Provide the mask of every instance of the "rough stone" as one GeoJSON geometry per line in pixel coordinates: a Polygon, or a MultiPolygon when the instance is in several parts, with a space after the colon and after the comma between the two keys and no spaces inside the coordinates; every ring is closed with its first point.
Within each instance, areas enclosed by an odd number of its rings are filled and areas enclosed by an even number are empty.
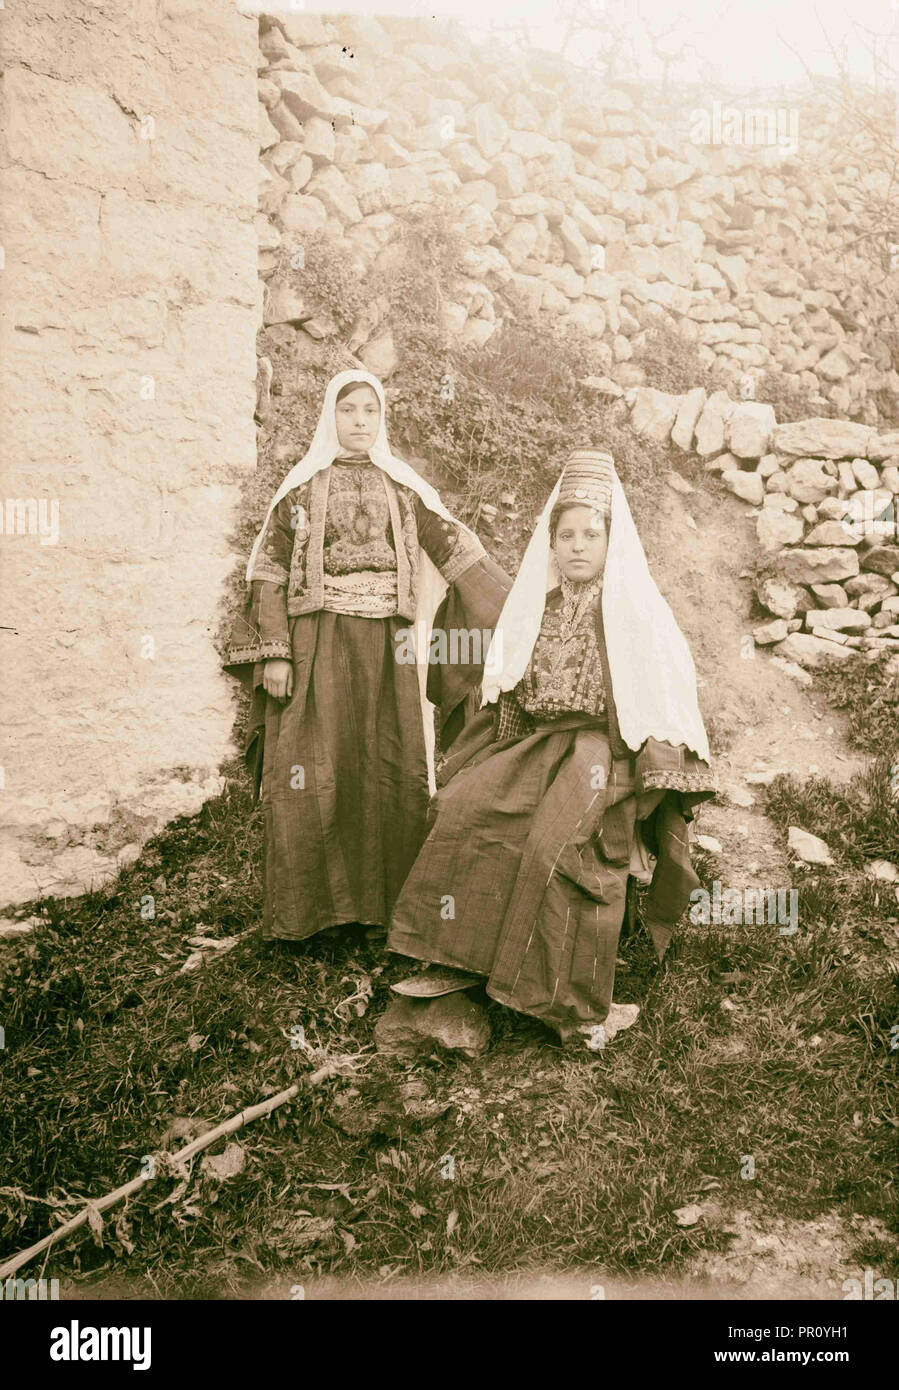
{"type": "Polygon", "coordinates": [[[698,418],[695,428],[695,451],[701,456],[706,457],[721,453],[724,448],[726,423],[735,405],[726,391],[716,391],[707,400],[698,418]]]}
{"type": "Polygon", "coordinates": [[[781,642],[788,636],[787,622],[781,618],[777,618],[759,625],[754,628],[752,633],[754,641],[761,646],[781,642]]]}
{"type": "Polygon", "coordinates": [[[806,633],[794,632],[789,634],[777,648],[778,655],[807,669],[822,669],[827,666],[844,662],[854,654],[851,649],[806,633]]]}
{"type": "MultiPolygon", "coordinates": [[[[803,524],[800,518],[778,509],[765,507],[759,514],[756,524],[757,539],[765,553],[774,553],[786,546],[793,545],[800,541],[803,535],[803,524]]],[[[756,477],[759,475],[740,473],[740,477],[756,477]]],[[[729,475],[725,474],[725,481],[729,475]]]]}
{"type": "Polygon", "coordinates": [[[837,480],[828,474],[821,460],[814,458],[800,458],[786,469],[788,490],[790,495],[802,503],[815,503],[820,501],[831,492],[836,491],[838,485],[837,480]]]}
{"type": "Polygon", "coordinates": [[[829,520],[820,523],[807,533],[804,544],[808,546],[838,546],[855,545],[859,543],[860,537],[855,537],[850,529],[845,526],[841,521],[829,520]]]}
{"type": "Polygon", "coordinates": [[[707,399],[706,389],[697,386],[682,396],[674,424],[671,431],[671,440],[683,451],[688,452],[692,451],[694,430],[707,399]]]}
{"type": "Polygon", "coordinates": [[[435,1043],[449,1050],[461,1052],[470,1057],[479,1056],[489,1045],[491,1034],[485,1009],[461,991],[427,1001],[402,996],[392,1000],[375,1026],[374,1034],[377,1047],[381,1051],[410,1058],[423,1049],[431,1049],[435,1043]]]}
{"type": "Polygon", "coordinates": [[[899,566],[899,549],[893,546],[875,546],[868,550],[863,556],[861,563],[861,568],[866,571],[873,572],[883,576],[891,576],[899,566]]]}
{"type": "Polygon", "coordinates": [[[650,387],[639,387],[636,391],[631,418],[631,425],[635,431],[659,442],[667,441],[677,416],[681,398],[650,387]]]}
{"type": "Polygon", "coordinates": [[[827,607],[823,609],[810,609],[805,612],[805,623],[808,628],[834,629],[841,632],[861,632],[870,626],[871,620],[869,613],[853,608],[827,607]]]}
{"type": "Polygon", "coordinates": [[[722,480],[729,490],[743,500],[754,506],[760,506],[764,497],[764,482],[757,473],[740,470],[729,469],[722,472],[722,480]]]}
{"type": "Polygon", "coordinates": [[[799,827],[791,826],[788,830],[788,845],[792,852],[805,863],[824,865],[832,865],[834,861],[830,849],[824,840],[799,827]]]}
{"type": "Polygon", "coordinates": [[[772,578],[766,578],[756,585],[756,595],[760,604],[770,613],[787,620],[791,620],[802,607],[808,607],[806,591],[798,585],[772,578]]]}
{"type": "Polygon", "coordinates": [[[869,427],[842,420],[816,417],[801,421],[778,425],[773,432],[772,446],[777,453],[801,457],[837,459],[849,459],[865,455],[868,442],[873,432],[869,427]]]}
{"type": "Polygon", "coordinates": [[[851,578],[859,573],[859,560],[856,550],[845,548],[797,548],[783,551],[777,558],[777,567],[781,578],[796,584],[811,584],[831,581],[838,582],[851,578]]]}
{"type": "Polygon", "coordinates": [[[765,454],[773,431],[776,426],[776,415],[771,405],[755,402],[743,402],[735,405],[725,426],[725,443],[727,448],[740,459],[759,459],[765,454]]]}

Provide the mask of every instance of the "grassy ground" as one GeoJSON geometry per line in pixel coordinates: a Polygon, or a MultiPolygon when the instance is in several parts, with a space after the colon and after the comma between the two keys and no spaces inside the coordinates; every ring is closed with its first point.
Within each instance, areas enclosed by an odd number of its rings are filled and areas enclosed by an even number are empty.
{"type": "MultiPolygon", "coordinates": [[[[261,822],[237,769],[224,795],[197,818],[172,825],[110,891],[42,905],[48,920],[29,938],[0,947],[0,1018],[6,1031],[0,1123],[5,1139],[0,1195],[0,1254],[10,1254],[44,1234],[79,1205],[136,1175],[143,1157],[184,1141],[337,1057],[342,1074],[303,1090],[296,1101],[236,1136],[243,1171],[220,1181],[196,1161],[187,1180],[164,1175],[87,1237],[51,1253],[44,1274],[66,1280],[113,1274],[171,1296],[225,1296],[250,1275],[302,1280],[341,1271],[384,1276],[595,1266],[654,1275],[683,1268],[694,1254],[728,1247],[727,1212],[735,1206],[760,1218],[813,1217],[832,1210],[878,1215],[896,1228],[896,1057],[889,1030],[899,1019],[896,976],[890,974],[899,905],[858,870],[859,854],[896,853],[887,819],[839,838],[845,812],[822,789],[778,782],[771,791],[771,812],[782,828],[796,821],[831,838],[840,867],[808,875],[801,886],[800,931],[788,938],[772,927],[686,925],[660,970],[641,930],[622,943],[616,998],[644,1005],[639,1024],[600,1054],[571,1054],[538,1023],[490,1004],[493,1048],[477,1062],[437,1054],[412,1064],[380,1056],[373,1048],[372,1029],[404,967],[358,927],[296,947],[259,942],[261,822]],[[193,937],[236,938],[236,945],[184,973],[193,937]],[[680,1227],[673,1213],[690,1202],[712,1203],[696,1226],[680,1227]],[[290,1045],[297,1024],[304,1030],[306,1050],[290,1045]]],[[[854,1255],[889,1275],[891,1252],[868,1247],[854,1255]]]]}

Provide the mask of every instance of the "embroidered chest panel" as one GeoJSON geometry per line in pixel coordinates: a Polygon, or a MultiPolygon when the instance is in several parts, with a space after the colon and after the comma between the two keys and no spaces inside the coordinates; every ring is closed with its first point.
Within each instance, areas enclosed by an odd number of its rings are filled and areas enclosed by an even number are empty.
{"type": "Polygon", "coordinates": [[[324,535],[323,565],[325,574],[342,575],[364,571],[396,571],[396,564],[388,498],[382,471],[371,465],[336,464],[331,467],[324,535]]]}
{"type": "Polygon", "coordinates": [[[551,717],[572,712],[581,712],[596,716],[606,713],[606,700],[596,630],[595,604],[589,600],[578,612],[564,603],[545,610],[540,630],[528,668],[516,687],[515,693],[520,705],[531,714],[551,717]]]}
{"type": "Polygon", "coordinates": [[[319,591],[324,575],[335,576],[368,573],[396,573],[404,592],[413,590],[418,567],[419,549],[414,493],[396,484],[373,464],[351,465],[336,463],[296,489],[291,496],[291,522],[294,532],[287,600],[305,599],[319,591]],[[398,565],[393,539],[398,532],[406,552],[398,565]]]}

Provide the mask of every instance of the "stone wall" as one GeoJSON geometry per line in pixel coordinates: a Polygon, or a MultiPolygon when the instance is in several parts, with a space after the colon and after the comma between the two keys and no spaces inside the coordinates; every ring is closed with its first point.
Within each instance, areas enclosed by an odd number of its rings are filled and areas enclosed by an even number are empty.
{"type": "MultiPolygon", "coordinates": [[[[854,136],[831,91],[755,94],[680,88],[670,98],[640,85],[609,87],[544,52],[521,57],[496,47],[480,51],[457,27],[432,21],[286,15],[260,17],[260,272],[267,285],[266,324],[321,334],[320,317],[291,292],[290,260],[310,233],[322,228],[369,266],[390,241],[398,218],[408,209],[442,202],[469,244],[467,274],[445,311],[447,330],[463,342],[482,345],[522,300],[594,335],[613,393],[647,383],[641,357],[648,330],[662,323],[698,348],[701,364],[751,397],[763,372],[775,371],[784,386],[806,391],[813,413],[843,415],[870,425],[899,420],[899,267],[890,271],[890,248],[857,237],[866,229],[864,208],[890,192],[871,134],[854,136]]],[[[353,344],[363,362],[388,375],[395,361],[389,326],[373,315],[353,344]]],[[[878,97],[863,92],[859,99],[876,110],[878,97]]]]}
{"type": "Polygon", "coordinates": [[[193,811],[220,786],[219,767],[231,744],[235,697],[213,645],[225,577],[236,561],[228,542],[241,479],[255,464],[253,413],[259,297],[255,266],[257,21],[227,0],[43,0],[9,4],[0,14],[3,67],[2,236],[4,255],[2,312],[4,484],[0,498],[2,585],[3,753],[0,902],[84,890],[132,859],[146,836],[178,813],[193,811]]]}
{"type": "Polygon", "coordinates": [[[706,468],[753,509],[761,562],[755,586],[756,598],[770,618],[754,627],[752,641],[769,648],[790,674],[802,680],[804,671],[850,660],[854,656],[889,660],[889,671],[899,676],[899,431],[880,432],[857,422],[820,418],[778,424],[771,405],[733,400],[725,390],[709,394],[701,387],[679,396],[641,386],[625,393],[622,402],[636,431],[679,452],[697,454],[706,468]]]}

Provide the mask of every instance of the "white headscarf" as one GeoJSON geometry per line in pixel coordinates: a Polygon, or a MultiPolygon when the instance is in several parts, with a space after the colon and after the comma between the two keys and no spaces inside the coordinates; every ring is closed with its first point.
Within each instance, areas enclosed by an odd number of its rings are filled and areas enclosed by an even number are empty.
{"type": "MultiPolygon", "coordinates": [[[[610,527],[601,602],[614,702],[622,739],[635,753],[649,737],[674,745],[683,744],[705,760],[709,759],[708,739],[698,704],[695,668],[690,650],[669,606],[654,582],[617,471],[613,478],[610,527]]],[[[492,645],[485,666],[485,674],[482,705],[496,701],[501,691],[511,691],[525,672],[539,634],[547,593],[559,584],[560,576],[550,541],[549,521],[561,488],[563,473],[552,491],[525,552],[519,571],[495,628],[493,642],[502,642],[496,664],[492,645]]]]}
{"type": "MultiPolygon", "coordinates": [[[[350,369],[334,376],[328,384],[319,420],[308,451],[289,471],[274,495],[264,522],[253,545],[246,572],[248,582],[253,579],[256,562],[272,511],[285,495],[331,464],[344,451],[338,439],[336,407],[338,393],[344,386],[353,383],[369,385],[377,395],[381,409],[377,437],[367,456],[396,483],[414,491],[431,511],[457,526],[463,525],[447,511],[439,495],[409,464],[392,454],[386,433],[386,405],[383,387],[377,377],[362,369],[350,369]]],[[[424,550],[420,549],[416,586],[416,612],[414,636],[430,789],[435,790],[434,761],[434,708],[426,697],[428,657],[433,619],[448,586],[424,550]]]]}

